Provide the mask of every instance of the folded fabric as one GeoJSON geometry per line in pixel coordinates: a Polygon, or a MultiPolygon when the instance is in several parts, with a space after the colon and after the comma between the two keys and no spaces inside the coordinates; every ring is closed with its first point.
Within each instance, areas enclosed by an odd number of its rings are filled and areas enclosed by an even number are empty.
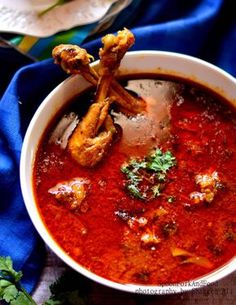
{"type": "MultiPolygon", "coordinates": [[[[131,28],[136,37],[136,41],[132,50],[159,50],[177,52],[195,56],[210,62],[226,70],[234,76],[236,75],[236,66],[235,55],[236,46],[234,43],[236,36],[236,23],[235,12],[236,6],[233,1],[215,0],[186,1],[172,0],[163,0],[161,1],[149,0],[147,6],[147,2],[143,1],[135,14],[135,18],[130,21],[127,20],[126,27],[131,28]]],[[[100,43],[100,38],[91,40],[87,40],[83,46],[91,51],[92,55],[97,58],[96,50],[100,43]]],[[[108,31],[115,31],[119,29],[116,25],[120,23],[115,23],[108,31]]]]}
{"type": "Polygon", "coordinates": [[[30,291],[33,287],[40,273],[43,262],[44,253],[42,244],[32,225],[24,206],[19,183],[19,162],[23,137],[29,122],[33,114],[42,100],[58,83],[64,79],[65,76],[51,61],[29,66],[16,74],[2,99],[0,106],[0,119],[1,123],[0,132],[0,196],[1,200],[0,207],[0,255],[9,256],[13,259],[16,269],[22,270],[24,274],[24,285],[30,291]]]}
{"type": "Polygon", "coordinates": [[[127,20],[131,20],[134,18],[136,10],[137,10],[142,0],[136,0],[134,1],[129,1],[125,4],[126,1],[116,1],[111,7],[108,11],[106,15],[100,21],[81,26],[76,27],[65,31],[60,32],[48,37],[38,39],[37,37],[29,36],[17,35],[10,39],[11,43],[15,45],[23,52],[38,60],[46,59],[51,56],[51,49],[56,45],[60,43],[72,43],[81,44],[87,38],[93,34],[110,27],[113,24],[114,20],[118,20],[115,22],[122,27],[125,25],[127,20]],[[119,14],[119,11],[123,9],[124,5],[129,5],[123,12],[119,14]]]}
{"type": "Polygon", "coordinates": [[[89,36],[92,31],[96,27],[97,23],[93,23],[85,26],[80,26],[80,27],[63,32],[57,34],[49,37],[38,39],[34,37],[30,36],[19,36],[11,40],[24,52],[27,53],[34,58],[40,60],[49,58],[51,55],[51,51],[54,46],[61,43],[75,43],[80,44],[89,36]]]}
{"type": "MultiPolygon", "coordinates": [[[[43,262],[43,251],[39,250],[42,246],[33,228],[25,209],[20,191],[18,170],[21,148],[24,135],[30,120],[39,105],[46,95],[60,82],[66,77],[59,67],[53,64],[52,60],[47,60],[24,67],[16,73],[2,98],[0,105],[0,194],[1,201],[0,206],[0,255],[11,255],[18,269],[24,269],[26,287],[30,291],[36,282],[43,262]]],[[[149,49],[175,51],[197,56],[217,64],[236,76],[236,47],[234,43],[236,36],[236,23],[230,3],[222,0],[181,1],[167,0],[151,1],[143,1],[141,6],[135,14],[132,22],[126,21],[126,26],[132,29],[136,37],[136,43],[133,49],[149,49]]],[[[97,52],[100,45],[100,38],[92,41],[87,41],[84,47],[88,48],[88,51],[97,57],[97,52]]],[[[117,30],[115,22],[111,30],[117,30]]],[[[118,21],[117,26],[121,27],[118,21]]],[[[0,76],[3,77],[3,71],[0,76]]]]}

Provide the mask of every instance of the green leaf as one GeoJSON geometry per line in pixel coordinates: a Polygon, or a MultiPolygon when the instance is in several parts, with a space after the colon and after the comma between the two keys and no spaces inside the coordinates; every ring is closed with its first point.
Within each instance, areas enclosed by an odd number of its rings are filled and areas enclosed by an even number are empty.
{"type": "Polygon", "coordinates": [[[16,299],[16,298],[18,294],[18,290],[15,285],[12,284],[10,285],[4,289],[4,293],[3,294],[2,299],[9,303],[10,302],[15,299],[16,299]]]}
{"type": "Polygon", "coordinates": [[[0,257],[0,274],[7,276],[9,276],[13,278],[11,279],[15,281],[13,282],[18,282],[22,277],[22,272],[20,271],[18,272],[13,269],[13,263],[10,257],[0,257]]]}
{"type": "Polygon", "coordinates": [[[13,263],[10,257],[0,257],[0,300],[4,300],[5,301],[11,305],[37,305],[32,298],[24,289],[20,284],[19,282],[22,276],[22,272],[20,271],[18,272],[13,269],[13,263]]]}
{"type": "Polygon", "coordinates": [[[161,172],[166,173],[170,168],[176,164],[176,160],[175,158],[170,151],[165,152],[167,153],[161,153],[163,152],[159,149],[157,149],[149,158],[149,163],[148,161],[147,167],[149,170],[153,170],[155,172],[161,172]]]}
{"type": "Polygon", "coordinates": [[[34,304],[36,305],[35,301],[33,304],[32,302],[24,293],[20,291],[17,297],[17,298],[10,302],[10,305],[34,305],[34,304]]]}
{"type": "Polygon", "coordinates": [[[0,279],[0,291],[3,289],[7,288],[8,286],[12,284],[9,280],[4,279],[0,279]]]}
{"type": "Polygon", "coordinates": [[[166,179],[167,172],[170,168],[176,164],[176,160],[170,151],[163,153],[158,147],[153,153],[146,157],[142,159],[138,158],[136,159],[132,158],[129,162],[122,165],[121,170],[126,176],[127,181],[126,186],[130,194],[134,197],[139,199],[144,200],[152,199],[159,196],[160,192],[163,187],[163,183],[166,179]],[[141,190],[145,188],[145,192],[141,190]]]}
{"type": "Polygon", "coordinates": [[[143,195],[135,184],[127,184],[127,188],[131,194],[135,197],[139,199],[145,199],[144,193],[143,195]]]}
{"type": "Polygon", "coordinates": [[[12,270],[13,266],[13,265],[12,261],[10,257],[0,257],[0,270],[12,270]]]}
{"type": "Polygon", "coordinates": [[[153,185],[152,190],[153,194],[154,198],[155,198],[161,195],[160,189],[160,185],[159,184],[154,186],[153,185]]]}
{"type": "Polygon", "coordinates": [[[166,178],[166,174],[162,172],[158,172],[156,175],[158,179],[159,182],[165,182],[166,178]]]}
{"type": "Polygon", "coordinates": [[[130,166],[137,171],[140,169],[145,169],[147,166],[147,162],[145,160],[141,160],[131,159],[130,164],[130,166]]]}

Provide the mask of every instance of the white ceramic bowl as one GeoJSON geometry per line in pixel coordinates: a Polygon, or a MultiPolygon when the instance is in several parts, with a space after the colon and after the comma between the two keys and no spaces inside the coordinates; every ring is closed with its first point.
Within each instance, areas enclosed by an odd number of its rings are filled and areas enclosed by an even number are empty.
{"type": "MultiPolygon", "coordinates": [[[[66,102],[89,86],[88,82],[79,76],[74,76],[67,79],[53,90],[46,98],[39,107],[31,121],[24,140],[21,157],[20,168],[20,174],[21,186],[25,204],[32,222],[44,241],[52,250],[57,255],[67,264],[75,270],[89,278],[104,285],[124,291],[148,294],[168,294],[191,290],[197,288],[207,285],[222,278],[236,270],[236,257],[232,259],[226,264],[214,271],[193,281],[186,282],[175,285],[154,286],[130,284],[122,284],[111,281],[101,277],[89,271],[76,262],[63,251],[53,239],[47,230],[41,218],[35,202],[33,191],[32,178],[32,170],[37,149],[41,138],[44,131],[55,114],[66,102]]],[[[158,73],[165,75],[179,76],[185,79],[190,79],[197,83],[204,85],[228,99],[236,108],[236,80],[227,73],[213,65],[196,58],[176,53],[152,51],[138,51],[127,53],[120,66],[120,75],[140,73],[158,73]]],[[[97,67],[99,62],[94,62],[93,67],[97,67]]]]}

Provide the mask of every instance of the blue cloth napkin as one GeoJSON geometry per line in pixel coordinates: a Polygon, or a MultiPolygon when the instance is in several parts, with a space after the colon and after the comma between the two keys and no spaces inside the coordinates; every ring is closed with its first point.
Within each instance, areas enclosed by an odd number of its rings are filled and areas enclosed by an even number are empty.
{"type": "MultiPolygon", "coordinates": [[[[23,58],[19,58],[17,63],[12,65],[11,57],[15,54],[0,51],[0,63],[9,62],[5,67],[4,71],[0,70],[0,79],[9,79],[18,67],[23,66],[12,79],[7,89],[2,85],[1,90],[5,91],[0,103],[0,212],[0,255],[9,255],[13,258],[16,268],[24,270],[24,283],[29,291],[33,288],[38,279],[43,262],[44,253],[42,249],[42,244],[30,221],[24,206],[19,184],[19,173],[18,168],[22,143],[26,129],[32,116],[43,99],[54,87],[66,77],[59,67],[53,64],[52,60],[48,60],[27,66],[23,58]]],[[[180,52],[196,56],[209,61],[217,65],[236,76],[236,23],[234,1],[214,0],[192,0],[187,1],[181,0],[147,0],[142,2],[135,12],[125,20],[125,24],[121,24],[120,20],[114,23],[109,32],[117,30],[124,26],[131,28],[136,36],[136,43],[133,50],[147,49],[162,50],[180,52]]],[[[87,40],[84,47],[97,58],[97,49],[101,44],[99,39],[87,40]]]]}
{"type": "Polygon", "coordinates": [[[13,259],[15,268],[23,271],[24,275],[23,283],[27,290],[31,291],[40,273],[43,263],[44,253],[43,244],[36,233],[25,209],[21,193],[19,181],[19,165],[22,142],[25,132],[31,118],[40,102],[43,100],[47,93],[53,89],[57,83],[63,80],[65,76],[50,60],[44,62],[31,65],[17,72],[13,78],[0,103],[0,202],[0,256],[9,256],[13,259]],[[54,80],[49,80],[51,75],[54,80]]]}

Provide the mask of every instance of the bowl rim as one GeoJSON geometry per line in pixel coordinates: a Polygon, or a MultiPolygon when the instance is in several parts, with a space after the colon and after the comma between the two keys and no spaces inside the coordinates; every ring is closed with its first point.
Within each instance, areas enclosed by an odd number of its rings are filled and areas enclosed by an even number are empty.
{"type": "MultiPolygon", "coordinates": [[[[67,78],[53,89],[42,102],[37,109],[31,120],[25,135],[22,147],[20,161],[20,181],[21,189],[25,206],[32,222],[37,231],[43,240],[54,253],[71,268],[90,279],[105,286],[126,292],[148,295],[164,295],[176,293],[179,293],[206,286],[223,278],[236,270],[236,256],[220,267],[205,275],[195,279],[173,284],[157,285],[125,284],[112,281],[95,274],[84,267],[72,259],[56,242],[53,238],[43,222],[36,204],[32,186],[30,188],[27,176],[27,170],[30,166],[32,172],[33,161],[35,156],[31,155],[37,151],[37,146],[33,152],[29,151],[29,146],[33,132],[37,122],[48,104],[53,97],[66,83],[76,76],[71,76],[67,78]],[[29,190],[31,190],[31,194],[29,194],[29,190]]],[[[132,51],[127,53],[122,61],[129,61],[130,57],[138,57],[142,56],[146,57],[159,56],[180,60],[199,66],[203,66],[217,74],[225,78],[235,86],[235,101],[236,99],[236,79],[227,72],[216,66],[201,59],[192,56],[179,53],[163,51],[148,50],[146,51],[132,51]]],[[[99,61],[97,60],[91,65],[96,68],[99,62],[99,61]]],[[[42,134],[38,139],[37,145],[39,144],[42,134]]],[[[80,79],[84,79],[80,76],[76,75],[80,79]]]]}

